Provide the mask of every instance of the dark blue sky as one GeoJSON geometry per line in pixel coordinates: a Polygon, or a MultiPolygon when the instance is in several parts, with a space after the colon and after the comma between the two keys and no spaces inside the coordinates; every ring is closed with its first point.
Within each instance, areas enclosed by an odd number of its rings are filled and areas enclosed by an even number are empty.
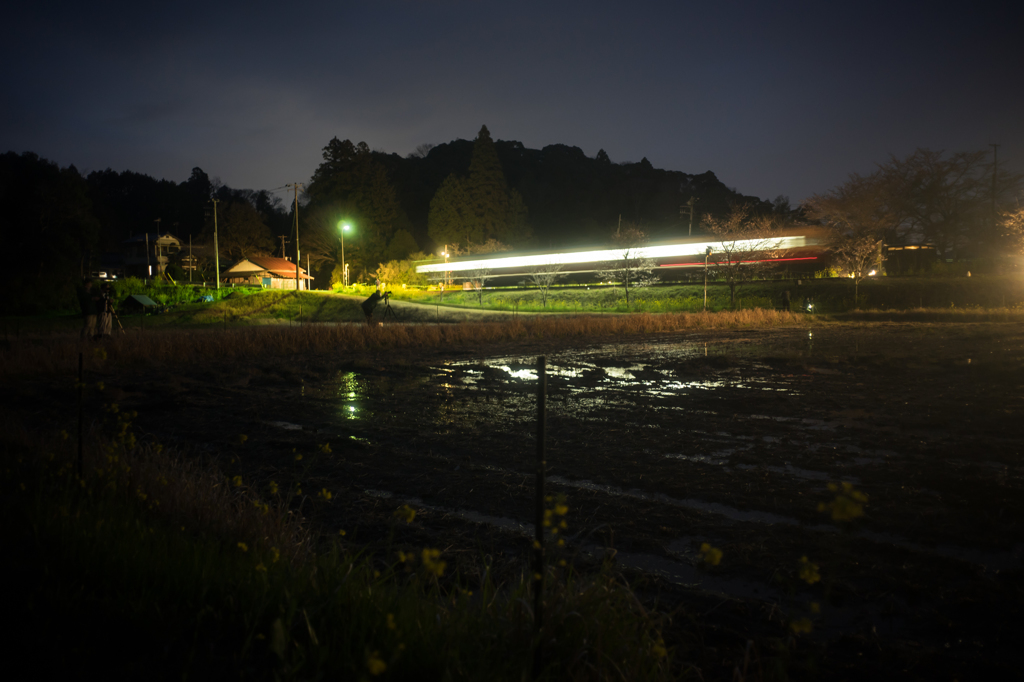
{"type": "Polygon", "coordinates": [[[918,147],[956,151],[985,149],[990,142],[1001,142],[1000,159],[1024,172],[1024,3],[630,2],[493,2],[449,0],[379,0],[365,3],[200,3],[34,2],[5,10],[0,45],[3,106],[0,110],[0,151],[29,151],[81,170],[128,169],[182,182],[196,165],[234,187],[269,188],[307,179],[319,163],[321,149],[334,135],[404,156],[421,143],[473,137],[483,123],[497,139],[516,139],[535,149],[555,142],[578,146],[590,157],[603,147],[615,162],[648,159],[654,166],[698,174],[712,169],[726,185],[767,199],[785,193],[795,202],[841,183],[850,172],[869,172],[892,153],[902,157],[918,147]]]}

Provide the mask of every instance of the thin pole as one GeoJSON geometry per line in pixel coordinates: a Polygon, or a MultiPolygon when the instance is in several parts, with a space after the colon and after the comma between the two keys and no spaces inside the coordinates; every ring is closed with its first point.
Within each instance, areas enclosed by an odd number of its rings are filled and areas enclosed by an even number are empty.
{"type": "Polygon", "coordinates": [[[994,235],[998,232],[997,227],[996,201],[997,183],[998,151],[998,147],[1001,144],[990,144],[993,148],[994,158],[993,169],[991,207],[994,235]]]}
{"type": "Polygon", "coordinates": [[[215,266],[216,288],[218,291],[220,287],[219,264],[219,251],[218,240],[217,217],[217,207],[218,199],[214,198],[210,198],[213,203],[214,215],[214,238],[215,266]]]}
{"type": "Polygon", "coordinates": [[[536,645],[533,664],[534,678],[540,673],[542,657],[540,634],[543,622],[543,596],[545,565],[544,528],[545,494],[544,490],[545,474],[545,422],[546,382],[546,356],[539,356],[538,361],[538,405],[536,477],[535,506],[534,580],[534,605],[536,645]]]}
{"type": "Polygon", "coordinates": [[[341,254],[342,258],[343,278],[343,287],[348,287],[348,275],[347,268],[345,264],[344,236],[344,226],[341,231],[341,254]]]}
{"type": "Polygon", "coordinates": [[[707,286],[708,266],[708,262],[710,254],[710,250],[706,250],[706,257],[704,279],[704,311],[708,310],[707,309],[707,286]]]}
{"type": "Polygon", "coordinates": [[[83,359],[83,353],[80,351],[78,359],[78,405],[79,409],[78,420],[78,448],[77,469],[79,478],[83,477],[84,466],[83,447],[84,415],[84,382],[83,359]]]}
{"type": "Polygon", "coordinates": [[[293,188],[295,197],[294,202],[296,245],[296,256],[295,271],[296,291],[300,291],[300,275],[299,277],[301,253],[300,255],[299,230],[298,209],[297,194],[300,187],[302,187],[302,183],[294,183],[287,185],[293,188]]]}

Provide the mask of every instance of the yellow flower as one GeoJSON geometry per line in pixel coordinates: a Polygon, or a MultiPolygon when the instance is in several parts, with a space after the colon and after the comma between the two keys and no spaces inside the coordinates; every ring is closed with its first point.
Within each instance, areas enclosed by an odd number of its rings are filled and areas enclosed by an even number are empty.
{"type": "Polygon", "coordinates": [[[271,481],[269,485],[270,495],[277,495],[279,491],[279,486],[275,481],[271,481]]]}
{"type": "Polygon", "coordinates": [[[430,573],[438,577],[443,576],[446,566],[446,562],[439,559],[441,551],[437,549],[423,548],[421,555],[424,568],[430,573]]]}
{"type": "Polygon", "coordinates": [[[378,676],[384,673],[387,668],[387,664],[381,659],[378,651],[374,651],[367,659],[367,667],[371,675],[378,676]]]}
{"type": "Polygon", "coordinates": [[[302,456],[301,454],[297,454],[295,457],[296,462],[297,461],[301,461],[302,460],[302,456]]]}
{"type": "Polygon", "coordinates": [[[239,434],[238,437],[238,441],[239,445],[244,445],[247,440],[248,440],[248,436],[244,434],[239,434]]]}
{"type": "Polygon", "coordinates": [[[320,444],[319,448],[322,453],[327,454],[331,453],[332,451],[329,443],[325,443],[321,445],[320,444]]]}
{"type": "Polygon", "coordinates": [[[868,497],[865,493],[855,490],[850,482],[842,482],[841,484],[829,483],[827,488],[832,492],[837,494],[834,500],[828,503],[820,503],[817,508],[821,512],[830,512],[833,521],[850,521],[864,515],[864,504],[868,502],[868,497]]]}
{"type": "Polygon", "coordinates": [[[240,487],[243,483],[241,475],[237,475],[233,477],[232,482],[235,487],[240,487]]]}
{"type": "Polygon", "coordinates": [[[275,547],[271,548],[272,563],[276,563],[280,557],[280,551],[275,547]]]}
{"type": "Polygon", "coordinates": [[[332,500],[332,493],[325,488],[323,488],[321,492],[317,494],[326,501],[332,500]]]}
{"type": "Polygon", "coordinates": [[[265,566],[261,561],[256,567],[256,571],[265,573],[267,570],[265,566]]]}
{"type": "Polygon", "coordinates": [[[247,544],[243,542],[238,542],[237,545],[240,550],[247,553],[248,549],[247,544]]]}
{"type": "Polygon", "coordinates": [[[561,538],[559,538],[557,542],[557,545],[560,547],[564,547],[565,545],[565,540],[561,538]]]}
{"type": "Polygon", "coordinates": [[[721,550],[712,546],[708,543],[703,543],[700,548],[700,553],[704,562],[710,565],[715,566],[719,565],[723,555],[721,550]]]}
{"type": "Polygon", "coordinates": [[[800,560],[799,577],[810,585],[821,580],[818,564],[811,563],[805,555],[800,560]]]}
{"type": "Polygon", "coordinates": [[[810,609],[813,614],[820,614],[821,609],[820,608],[820,604],[817,602],[811,602],[810,605],[810,609]]]}
{"type": "Polygon", "coordinates": [[[813,629],[813,623],[809,618],[803,617],[790,622],[790,628],[794,634],[803,634],[810,633],[813,629]]]}
{"type": "Polygon", "coordinates": [[[345,536],[346,535],[346,531],[344,529],[340,529],[339,531],[339,535],[341,536],[345,536]]]}
{"type": "Polygon", "coordinates": [[[566,515],[568,511],[568,506],[564,504],[556,504],[554,510],[555,514],[562,516],[566,515]]]}
{"type": "Polygon", "coordinates": [[[410,524],[414,519],[417,511],[407,504],[404,504],[394,512],[394,516],[410,524]]]}
{"type": "Polygon", "coordinates": [[[660,637],[658,641],[653,644],[651,650],[656,658],[664,658],[668,653],[663,641],[660,637]]]}
{"type": "Polygon", "coordinates": [[[96,382],[96,387],[99,391],[103,391],[105,388],[105,386],[103,382],[96,382]]]}
{"type": "Polygon", "coordinates": [[[542,547],[539,541],[535,540],[533,542],[533,548],[536,549],[541,549],[542,547]]]}
{"type": "Polygon", "coordinates": [[[387,627],[391,630],[397,630],[397,626],[394,620],[393,614],[389,613],[387,615],[387,627]]]}

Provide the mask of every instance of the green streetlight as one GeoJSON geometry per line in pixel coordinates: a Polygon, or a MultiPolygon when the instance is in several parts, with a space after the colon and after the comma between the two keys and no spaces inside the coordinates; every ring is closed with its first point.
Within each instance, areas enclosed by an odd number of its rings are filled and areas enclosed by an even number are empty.
{"type": "Polygon", "coordinates": [[[349,283],[348,280],[348,272],[345,264],[344,247],[344,234],[351,229],[351,225],[345,221],[339,221],[338,226],[341,237],[341,252],[342,258],[343,280],[343,286],[347,287],[349,283]]]}

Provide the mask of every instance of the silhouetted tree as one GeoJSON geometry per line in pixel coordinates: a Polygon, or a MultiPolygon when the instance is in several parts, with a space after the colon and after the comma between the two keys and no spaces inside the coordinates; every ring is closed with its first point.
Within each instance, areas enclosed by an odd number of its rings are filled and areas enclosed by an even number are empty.
{"type": "Polygon", "coordinates": [[[619,281],[624,287],[627,306],[627,311],[631,309],[632,289],[648,286],[656,282],[658,278],[653,275],[653,270],[656,266],[656,261],[648,256],[646,251],[649,241],[646,232],[635,225],[629,224],[624,228],[617,229],[612,238],[612,249],[617,252],[617,258],[607,262],[604,269],[597,274],[601,280],[619,281]]]}
{"type": "Polygon", "coordinates": [[[480,130],[474,144],[468,179],[465,185],[470,204],[469,219],[475,233],[482,234],[484,239],[493,239],[505,240],[508,231],[509,203],[508,189],[494,143],[485,124],[480,130]]]}
{"type": "Polygon", "coordinates": [[[548,263],[543,265],[537,266],[531,269],[528,275],[533,284],[541,291],[542,299],[542,306],[546,308],[546,303],[549,288],[559,279],[566,275],[562,271],[564,265],[559,263],[548,263]]]}
{"type": "Polygon", "coordinates": [[[464,181],[452,173],[441,185],[431,202],[428,220],[428,234],[437,244],[464,245],[483,241],[483,233],[478,228],[480,224],[472,219],[469,196],[464,181]]]}
{"type": "Polygon", "coordinates": [[[0,156],[0,231],[5,237],[5,247],[12,256],[6,267],[8,291],[0,300],[0,310],[6,314],[39,312],[74,307],[75,285],[95,267],[99,237],[99,224],[93,212],[87,183],[74,166],[63,168],[30,152],[19,155],[9,152],[0,156]]]}
{"type": "Polygon", "coordinates": [[[731,306],[736,307],[736,289],[739,284],[750,280],[771,266],[770,260],[777,256],[780,240],[775,219],[770,215],[753,215],[751,206],[744,204],[736,204],[725,218],[716,218],[709,214],[704,216],[703,225],[706,231],[719,241],[719,247],[713,251],[710,261],[729,285],[731,306]]]}
{"type": "Polygon", "coordinates": [[[243,200],[237,200],[230,203],[224,211],[218,227],[218,244],[221,255],[239,260],[253,256],[269,255],[274,250],[274,242],[269,230],[262,217],[252,204],[243,200]]]}

